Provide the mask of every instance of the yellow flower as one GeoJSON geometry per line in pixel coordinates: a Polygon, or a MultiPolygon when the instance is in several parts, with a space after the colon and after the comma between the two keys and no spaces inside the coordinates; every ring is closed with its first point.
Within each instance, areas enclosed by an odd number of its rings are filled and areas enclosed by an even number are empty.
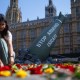
{"type": "Polygon", "coordinates": [[[1,76],[5,76],[6,77],[11,76],[11,72],[9,71],[1,71],[0,74],[1,76]]]}
{"type": "Polygon", "coordinates": [[[27,72],[21,69],[20,70],[16,72],[16,76],[22,78],[24,78],[28,75],[27,72]]]}
{"type": "Polygon", "coordinates": [[[51,68],[48,68],[44,70],[45,73],[49,73],[50,74],[54,72],[55,71],[51,68]]]}

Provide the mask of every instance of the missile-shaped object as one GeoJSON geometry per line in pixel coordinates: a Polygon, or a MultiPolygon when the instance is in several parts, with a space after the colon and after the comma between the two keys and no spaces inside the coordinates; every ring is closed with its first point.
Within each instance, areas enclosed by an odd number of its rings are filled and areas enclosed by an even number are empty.
{"type": "Polygon", "coordinates": [[[45,29],[40,35],[33,43],[29,48],[30,50],[30,54],[35,55],[42,61],[46,60],[49,56],[51,49],[54,48],[55,42],[59,34],[60,29],[62,24],[64,20],[64,17],[61,13],[61,11],[58,17],[59,18],[56,18],[55,22],[53,19],[52,23],[48,26],[49,27],[45,29]]]}

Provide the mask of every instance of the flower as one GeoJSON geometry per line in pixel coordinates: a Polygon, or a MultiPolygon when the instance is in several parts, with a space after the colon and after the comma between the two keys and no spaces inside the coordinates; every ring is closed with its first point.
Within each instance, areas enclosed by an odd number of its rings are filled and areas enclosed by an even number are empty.
{"type": "Polygon", "coordinates": [[[17,71],[16,74],[17,77],[24,78],[28,75],[27,72],[21,69],[17,71]]]}
{"type": "Polygon", "coordinates": [[[4,67],[0,67],[0,71],[2,71],[11,70],[11,66],[2,66],[4,67]]]}
{"type": "Polygon", "coordinates": [[[9,71],[1,71],[0,74],[0,76],[2,76],[6,77],[11,76],[11,72],[9,71]]]}
{"type": "Polygon", "coordinates": [[[43,71],[46,73],[51,74],[55,71],[51,68],[48,68],[43,71]]]}

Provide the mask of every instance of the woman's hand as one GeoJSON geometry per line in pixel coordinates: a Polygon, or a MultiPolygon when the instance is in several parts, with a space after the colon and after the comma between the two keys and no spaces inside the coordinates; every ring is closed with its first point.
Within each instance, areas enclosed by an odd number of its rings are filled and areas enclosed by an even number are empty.
{"type": "Polygon", "coordinates": [[[0,59],[0,67],[3,67],[4,65],[2,61],[0,59]]]}
{"type": "Polygon", "coordinates": [[[14,57],[12,55],[10,58],[10,64],[14,64],[14,57]]]}

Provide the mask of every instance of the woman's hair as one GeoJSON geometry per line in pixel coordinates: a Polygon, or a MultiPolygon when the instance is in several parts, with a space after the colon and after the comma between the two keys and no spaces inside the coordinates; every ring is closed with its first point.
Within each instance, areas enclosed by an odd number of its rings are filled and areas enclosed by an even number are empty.
{"type": "Polygon", "coordinates": [[[3,31],[0,31],[1,37],[3,37],[3,39],[5,35],[6,36],[8,32],[8,25],[6,20],[3,14],[0,14],[0,22],[5,22],[6,25],[3,31]]]}

